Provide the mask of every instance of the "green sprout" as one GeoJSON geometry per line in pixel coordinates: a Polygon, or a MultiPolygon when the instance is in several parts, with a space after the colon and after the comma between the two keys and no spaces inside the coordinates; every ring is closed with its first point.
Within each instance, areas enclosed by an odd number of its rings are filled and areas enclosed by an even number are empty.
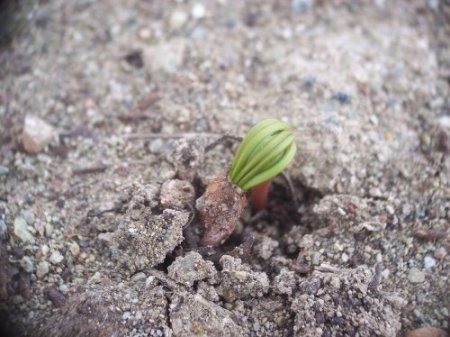
{"type": "Polygon", "coordinates": [[[265,119],[252,127],[239,146],[228,176],[232,182],[233,182],[243,190],[246,191],[274,177],[284,170],[290,163],[294,157],[296,152],[296,145],[294,141],[294,134],[289,128],[287,124],[276,119],[265,119]]]}

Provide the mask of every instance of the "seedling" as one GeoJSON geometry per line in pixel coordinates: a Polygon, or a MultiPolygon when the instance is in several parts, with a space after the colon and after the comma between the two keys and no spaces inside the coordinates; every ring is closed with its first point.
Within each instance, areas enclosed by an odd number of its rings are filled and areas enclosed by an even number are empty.
{"type": "Polygon", "coordinates": [[[258,209],[265,208],[267,204],[269,186],[272,179],[286,168],[295,156],[296,150],[293,133],[286,124],[276,119],[266,119],[253,126],[239,146],[235,157],[227,176],[221,176],[211,180],[208,184],[205,193],[196,201],[200,220],[204,228],[201,244],[214,246],[219,244],[229,237],[234,230],[238,221],[247,205],[246,192],[250,191],[253,205],[258,209]]]}

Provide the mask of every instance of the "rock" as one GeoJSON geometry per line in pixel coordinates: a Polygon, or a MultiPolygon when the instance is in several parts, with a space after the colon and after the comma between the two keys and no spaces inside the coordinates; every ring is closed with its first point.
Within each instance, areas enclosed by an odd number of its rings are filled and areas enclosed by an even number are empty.
{"type": "Polygon", "coordinates": [[[303,14],[307,12],[311,7],[314,3],[314,0],[292,0],[291,2],[291,6],[295,13],[299,14],[303,14]]]}
{"type": "Polygon", "coordinates": [[[139,272],[137,273],[131,277],[131,280],[135,282],[140,282],[146,280],[147,278],[146,274],[142,272],[139,272]]]}
{"type": "Polygon", "coordinates": [[[92,277],[91,277],[89,281],[92,283],[100,283],[101,281],[101,273],[97,271],[97,273],[96,271],[92,277]]]}
{"type": "Polygon", "coordinates": [[[41,151],[44,147],[48,145],[54,136],[55,132],[54,128],[46,122],[38,117],[30,115],[26,115],[24,123],[24,128],[22,134],[22,141],[24,148],[27,152],[31,154],[35,154],[41,151]]]}
{"type": "Polygon", "coordinates": [[[140,29],[138,33],[140,39],[141,38],[142,40],[146,40],[150,39],[151,35],[151,31],[147,28],[143,28],[141,29],[140,29]]]}
{"type": "Polygon", "coordinates": [[[211,261],[205,261],[199,253],[195,252],[190,252],[183,257],[179,257],[168,267],[168,275],[172,278],[177,282],[183,284],[187,286],[192,286],[196,280],[197,281],[212,277],[214,277],[217,273],[216,269],[211,261]]]}
{"type": "Polygon", "coordinates": [[[179,68],[182,65],[186,48],[186,44],[185,40],[181,39],[176,39],[146,48],[143,53],[144,64],[147,70],[150,74],[159,73],[174,74],[179,68]]]}
{"type": "Polygon", "coordinates": [[[80,248],[78,244],[76,242],[72,242],[69,246],[69,249],[71,253],[74,257],[78,256],[80,252],[80,248]]]}
{"type": "Polygon", "coordinates": [[[64,257],[58,250],[53,250],[49,259],[52,264],[57,264],[61,263],[64,259],[64,257]]]}
{"type": "Polygon", "coordinates": [[[0,177],[5,176],[9,174],[9,168],[5,166],[1,165],[0,166],[0,177]]]}
{"type": "Polygon", "coordinates": [[[54,306],[58,308],[64,306],[66,300],[64,295],[54,286],[48,286],[44,291],[44,293],[49,300],[51,301],[54,306]]]}
{"type": "Polygon", "coordinates": [[[36,273],[36,277],[37,275],[38,279],[42,279],[43,277],[49,273],[49,263],[46,261],[41,261],[37,266],[36,273]]]}
{"type": "Polygon", "coordinates": [[[35,222],[35,216],[32,210],[30,209],[26,209],[21,212],[21,215],[25,220],[29,226],[33,226],[35,222]]]}
{"type": "Polygon", "coordinates": [[[20,265],[27,273],[31,273],[33,272],[35,268],[33,259],[29,256],[24,256],[20,261],[20,265]]]}
{"type": "Polygon", "coordinates": [[[170,306],[170,320],[174,336],[200,336],[217,337],[226,336],[233,337],[250,336],[246,326],[239,321],[236,321],[236,316],[231,312],[225,309],[220,306],[206,300],[199,295],[175,295],[170,306]]]}
{"type": "Polygon", "coordinates": [[[172,14],[169,21],[170,28],[173,30],[177,30],[183,27],[187,21],[188,19],[188,15],[186,12],[179,10],[175,10],[172,14]]]}
{"type": "Polygon", "coordinates": [[[195,190],[193,186],[190,182],[176,179],[172,179],[164,182],[161,188],[161,204],[165,207],[176,207],[183,208],[189,205],[193,205],[195,197],[195,190]]]}
{"type": "Polygon", "coordinates": [[[424,259],[424,265],[426,269],[430,269],[436,265],[436,261],[433,257],[429,256],[426,256],[424,259]]]}
{"type": "Polygon", "coordinates": [[[54,229],[52,225],[53,224],[47,223],[44,225],[45,235],[46,237],[50,238],[53,232],[54,229]]]}
{"type": "Polygon", "coordinates": [[[227,301],[231,302],[237,299],[242,299],[260,297],[269,291],[269,281],[266,273],[262,272],[256,272],[251,269],[250,266],[243,264],[241,260],[228,255],[223,255],[219,261],[222,267],[221,278],[221,282],[217,292],[227,301]]]}
{"type": "Polygon", "coordinates": [[[437,259],[441,260],[445,258],[447,254],[445,247],[438,247],[434,252],[434,257],[437,259]]]}
{"type": "Polygon", "coordinates": [[[415,283],[415,284],[419,283],[423,283],[425,279],[425,275],[422,271],[417,268],[411,268],[408,274],[408,279],[411,283],[415,283]]]}
{"type": "Polygon", "coordinates": [[[0,239],[2,240],[6,240],[8,237],[8,231],[7,226],[4,220],[0,219],[0,239]]]}
{"type": "Polygon", "coordinates": [[[197,20],[201,19],[205,17],[206,13],[205,7],[200,3],[195,3],[192,8],[191,11],[191,15],[193,19],[197,20]]]}
{"type": "Polygon", "coordinates": [[[28,230],[28,226],[27,223],[24,218],[20,217],[16,217],[14,221],[14,233],[21,241],[30,243],[34,244],[35,243],[35,239],[32,233],[28,230]]]}
{"type": "Polygon", "coordinates": [[[441,329],[433,327],[423,327],[425,328],[421,328],[410,331],[406,333],[405,337],[449,337],[450,335],[445,331],[441,329]]]}

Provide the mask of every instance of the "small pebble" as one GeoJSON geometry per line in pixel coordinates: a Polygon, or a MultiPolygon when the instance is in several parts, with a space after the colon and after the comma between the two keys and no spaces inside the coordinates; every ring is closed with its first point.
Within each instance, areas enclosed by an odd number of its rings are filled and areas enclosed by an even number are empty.
{"type": "Polygon", "coordinates": [[[80,253],[80,247],[76,242],[72,242],[69,247],[69,251],[70,250],[72,255],[75,257],[79,255],[80,253]]]}
{"type": "Polygon", "coordinates": [[[171,29],[173,30],[177,30],[184,26],[188,19],[188,15],[186,12],[178,10],[177,10],[173,12],[170,18],[169,24],[171,29]]]}
{"type": "Polygon", "coordinates": [[[437,259],[441,260],[445,258],[447,254],[447,252],[445,248],[443,247],[438,247],[434,252],[434,257],[437,259]]]}
{"type": "Polygon", "coordinates": [[[348,262],[349,258],[349,256],[345,253],[344,252],[341,256],[342,262],[344,263],[348,262]]]}
{"type": "Polygon", "coordinates": [[[24,218],[20,217],[16,217],[14,223],[14,233],[20,240],[24,242],[35,243],[35,239],[32,233],[28,230],[28,226],[27,223],[24,218]]]}
{"type": "Polygon", "coordinates": [[[100,283],[101,281],[101,276],[100,272],[96,271],[98,272],[95,272],[93,276],[90,278],[90,282],[93,283],[100,283]]]}
{"type": "Polygon", "coordinates": [[[0,239],[5,240],[8,238],[8,230],[6,224],[4,220],[0,219],[0,239]]]}
{"type": "Polygon", "coordinates": [[[205,18],[206,11],[204,6],[200,3],[195,3],[191,10],[191,17],[197,20],[202,19],[204,16],[205,18]]]}
{"type": "Polygon", "coordinates": [[[64,259],[64,257],[58,250],[54,250],[51,254],[50,258],[49,259],[52,264],[57,264],[61,263],[64,259]]]}
{"type": "Polygon", "coordinates": [[[426,269],[430,269],[436,265],[436,262],[434,258],[430,256],[426,256],[424,259],[424,265],[426,269]]]}
{"type": "Polygon", "coordinates": [[[30,209],[26,209],[21,212],[22,217],[23,217],[29,226],[32,226],[35,222],[35,216],[32,210],[30,209]]]}
{"type": "Polygon", "coordinates": [[[412,283],[418,284],[419,283],[423,283],[425,279],[425,275],[422,271],[417,268],[411,268],[408,274],[408,280],[412,283]]]}
{"type": "Polygon", "coordinates": [[[49,238],[52,234],[54,229],[52,225],[50,223],[46,223],[45,226],[45,236],[49,238]]]}
{"type": "Polygon", "coordinates": [[[58,308],[63,306],[65,303],[65,296],[54,286],[50,286],[45,289],[44,292],[47,298],[51,301],[54,306],[58,308]]]}
{"type": "Polygon", "coordinates": [[[137,282],[145,280],[147,278],[146,274],[142,272],[139,272],[137,273],[131,277],[131,280],[135,282],[137,282]]]}
{"type": "Polygon", "coordinates": [[[151,31],[147,28],[143,28],[141,29],[140,29],[138,34],[140,39],[144,40],[148,40],[151,36],[151,31]]]}
{"type": "Polygon", "coordinates": [[[35,116],[28,115],[25,118],[23,131],[22,136],[22,141],[25,151],[31,154],[35,154],[41,151],[44,147],[48,145],[52,139],[55,133],[54,128],[45,121],[35,116]]]}
{"type": "Polygon", "coordinates": [[[28,273],[32,273],[33,272],[35,268],[33,260],[30,256],[25,256],[20,260],[20,264],[23,269],[28,273]]]}
{"type": "Polygon", "coordinates": [[[41,261],[37,266],[36,273],[36,277],[37,275],[38,279],[42,279],[44,276],[48,274],[49,270],[49,263],[46,261],[41,261]]]}
{"type": "Polygon", "coordinates": [[[351,102],[351,96],[343,92],[336,92],[334,96],[333,96],[339,103],[343,104],[347,104],[351,102]]]}
{"type": "Polygon", "coordinates": [[[5,176],[9,174],[9,168],[5,166],[1,165],[0,166],[0,177],[5,176]]]}

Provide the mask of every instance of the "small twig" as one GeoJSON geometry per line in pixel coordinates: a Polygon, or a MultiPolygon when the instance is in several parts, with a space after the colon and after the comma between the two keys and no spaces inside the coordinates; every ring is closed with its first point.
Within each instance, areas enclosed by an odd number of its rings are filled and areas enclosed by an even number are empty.
{"type": "Polygon", "coordinates": [[[288,173],[284,171],[282,172],[281,173],[282,177],[284,178],[288,185],[288,186],[296,211],[298,211],[299,207],[297,199],[295,193],[295,189],[291,179],[288,173]]]}
{"type": "Polygon", "coordinates": [[[448,232],[446,231],[439,231],[428,229],[418,229],[414,231],[414,236],[418,238],[422,239],[426,241],[432,241],[441,239],[445,238],[448,234],[448,232]]]}
{"type": "Polygon", "coordinates": [[[98,173],[106,171],[110,166],[110,165],[103,164],[103,165],[94,166],[90,167],[78,168],[74,168],[72,169],[72,173],[76,175],[81,175],[85,174],[98,173]]]}
{"type": "Polygon", "coordinates": [[[246,222],[247,224],[251,224],[257,222],[261,219],[262,219],[268,215],[268,211],[265,209],[261,209],[263,210],[258,211],[251,217],[246,222]]]}
{"type": "Polygon", "coordinates": [[[123,137],[130,140],[149,139],[155,139],[159,138],[164,139],[171,139],[188,138],[197,136],[212,137],[217,137],[222,136],[221,134],[209,133],[179,133],[175,134],[155,133],[131,133],[129,134],[125,134],[123,137]]]}
{"type": "Polygon", "coordinates": [[[215,141],[205,147],[205,152],[207,152],[211,150],[217,146],[229,140],[236,141],[234,142],[240,141],[244,138],[240,137],[231,135],[223,135],[215,141]]]}
{"type": "Polygon", "coordinates": [[[119,207],[113,207],[113,208],[102,210],[95,210],[93,209],[89,210],[86,216],[87,218],[98,217],[106,213],[118,212],[122,209],[119,207]]]}
{"type": "Polygon", "coordinates": [[[190,213],[190,217],[188,221],[183,227],[183,229],[184,229],[190,226],[194,220],[196,214],[194,206],[189,203],[186,203],[187,208],[188,207],[191,214],[190,213]]]}
{"type": "Polygon", "coordinates": [[[175,291],[179,291],[181,287],[181,286],[171,279],[164,273],[155,269],[150,268],[150,269],[145,270],[149,275],[154,277],[165,286],[171,290],[175,291]]]}
{"type": "Polygon", "coordinates": [[[377,289],[381,281],[381,277],[382,267],[381,263],[377,263],[375,267],[375,271],[371,281],[369,282],[368,286],[368,290],[374,293],[376,293],[378,289],[377,289]]]}

